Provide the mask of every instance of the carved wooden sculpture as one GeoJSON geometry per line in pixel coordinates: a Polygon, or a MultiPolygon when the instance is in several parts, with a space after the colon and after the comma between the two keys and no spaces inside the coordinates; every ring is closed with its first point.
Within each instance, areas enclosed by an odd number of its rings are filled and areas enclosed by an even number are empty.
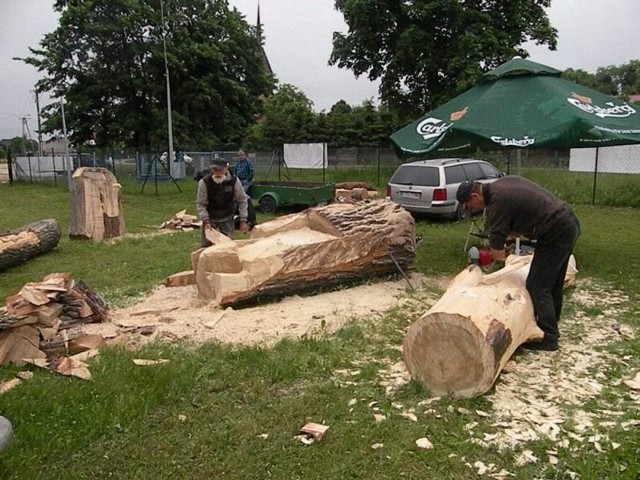
{"type": "Polygon", "coordinates": [[[229,305],[266,294],[277,295],[288,294],[311,288],[336,285],[347,280],[396,273],[409,267],[415,255],[415,227],[412,215],[397,205],[385,199],[351,204],[332,204],[308,209],[301,213],[284,216],[257,226],[251,231],[251,239],[234,241],[212,231],[209,238],[215,245],[194,252],[192,258],[199,295],[205,300],[217,302],[222,305],[229,305]]]}
{"type": "Polygon", "coordinates": [[[409,328],[403,343],[403,356],[407,367],[413,378],[424,384],[433,396],[450,395],[457,397],[471,397],[485,392],[491,388],[502,369],[519,345],[525,342],[541,339],[544,335],[535,322],[532,303],[525,287],[525,282],[531,260],[530,256],[509,256],[507,264],[503,269],[485,276],[479,267],[471,265],[455,277],[440,300],[414,323],[409,328]]]}
{"type": "Polygon", "coordinates": [[[96,241],[123,236],[125,231],[121,195],[121,187],[113,173],[104,168],[93,168],[83,167],[75,170],[72,181],[70,231],[70,237],[92,239],[96,241]]]}

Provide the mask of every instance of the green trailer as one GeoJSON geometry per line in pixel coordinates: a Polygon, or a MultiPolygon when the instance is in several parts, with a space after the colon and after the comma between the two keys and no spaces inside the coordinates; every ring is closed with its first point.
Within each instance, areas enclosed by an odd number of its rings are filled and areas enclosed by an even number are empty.
{"type": "Polygon", "coordinates": [[[262,212],[268,214],[274,213],[278,207],[295,205],[312,206],[324,204],[333,201],[335,193],[335,183],[294,182],[280,181],[256,181],[251,184],[248,192],[252,200],[258,204],[262,212]]]}

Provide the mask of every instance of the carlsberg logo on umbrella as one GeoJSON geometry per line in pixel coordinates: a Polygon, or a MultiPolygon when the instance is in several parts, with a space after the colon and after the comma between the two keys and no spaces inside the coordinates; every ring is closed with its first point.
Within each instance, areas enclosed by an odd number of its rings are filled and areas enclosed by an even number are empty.
{"type": "Polygon", "coordinates": [[[573,93],[572,97],[567,98],[567,101],[572,105],[587,113],[591,113],[601,118],[609,117],[624,118],[636,113],[636,110],[628,104],[616,105],[612,102],[606,102],[607,107],[601,107],[596,105],[592,105],[592,101],[591,98],[573,93]]]}
{"type": "Polygon", "coordinates": [[[445,124],[441,119],[430,117],[423,120],[417,125],[416,130],[422,137],[426,140],[440,136],[446,132],[454,123],[445,124]]]}
{"type": "Polygon", "coordinates": [[[491,136],[490,139],[494,142],[499,144],[504,147],[512,146],[524,148],[533,145],[536,139],[525,136],[521,139],[513,138],[505,138],[498,136],[491,136]]]}

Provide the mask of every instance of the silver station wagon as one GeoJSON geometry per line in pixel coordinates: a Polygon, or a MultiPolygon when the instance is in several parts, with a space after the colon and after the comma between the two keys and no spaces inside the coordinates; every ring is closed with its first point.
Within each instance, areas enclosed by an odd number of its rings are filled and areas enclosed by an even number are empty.
{"type": "Polygon", "coordinates": [[[459,184],[466,180],[487,183],[494,181],[505,174],[489,163],[481,160],[457,158],[442,158],[440,159],[422,160],[400,165],[395,172],[388,183],[386,192],[387,198],[400,205],[410,212],[419,213],[441,215],[451,219],[462,219],[466,213],[456,199],[456,192],[459,184]]]}

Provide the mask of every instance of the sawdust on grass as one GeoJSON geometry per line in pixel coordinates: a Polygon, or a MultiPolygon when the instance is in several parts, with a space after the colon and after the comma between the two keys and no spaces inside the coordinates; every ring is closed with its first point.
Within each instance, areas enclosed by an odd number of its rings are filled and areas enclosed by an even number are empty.
{"type": "MultiPolygon", "coordinates": [[[[236,309],[229,307],[224,309],[214,304],[205,304],[199,299],[196,286],[174,287],[159,287],[143,300],[133,306],[113,311],[111,318],[112,325],[133,331],[140,329],[150,333],[139,338],[141,343],[156,338],[181,339],[196,343],[214,341],[235,344],[271,346],[283,338],[300,338],[320,333],[334,333],[354,317],[370,319],[383,313],[391,307],[402,303],[405,291],[410,288],[405,278],[363,285],[307,296],[292,295],[279,301],[256,306],[236,309]]],[[[410,280],[412,285],[420,285],[421,275],[414,275],[410,280]]]]}

